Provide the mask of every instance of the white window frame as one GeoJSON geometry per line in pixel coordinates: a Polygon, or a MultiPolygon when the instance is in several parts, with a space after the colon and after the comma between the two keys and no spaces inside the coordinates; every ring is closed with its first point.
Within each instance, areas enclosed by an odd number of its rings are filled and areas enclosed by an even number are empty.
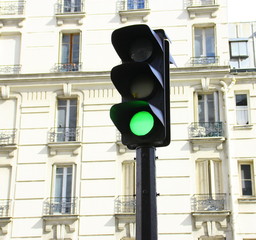
{"type": "Polygon", "coordinates": [[[136,165],[135,161],[132,160],[122,161],[122,191],[123,193],[121,194],[128,196],[132,196],[136,194],[136,165]]]}
{"type": "Polygon", "coordinates": [[[252,161],[240,161],[239,164],[239,172],[240,188],[240,195],[243,197],[255,197],[255,187],[254,170],[254,162],[252,161]],[[243,180],[250,180],[248,179],[243,179],[242,177],[242,173],[241,166],[243,165],[249,165],[250,167],[250,171],[251,177],[250,181],[251,181],[252,194],[250,195],[244,195],[243,192],[243,180]]]}
{"type": "MultiPolygon", "coordinates": [[[[219,95],[218,91],[210,92],[203,92],[197,91],[199,92],[195,92],[194,99],[195,105],[194,110],[195,108],[195,122],[200,122],[199,119],[199,105],[198,96],[201,95],[208,95],[213,94],[214,104],[214,115],[215,121],[213,122],[218,122],[220,121],[220,117],[219,108],[220,110],[219,101],[219,95]]],[[[204,115],[205,121],[203,122],[209,122],[208,108],[207,104],[207,100],[205,97],[204,104],[204,115]]]]}
{"type": "Polygon", "coordinates": [[[236,118],[236,125],[249,125],[250,120],[249,113],[249,98],[247,93],[243,92],[236,92],[234,98],[235,96],[235,102],[236,118]],[[246,95],[247,105],[245,106],[237,106],[236,100],[236,96],[239,95],[246,95]],[[241,117],[241,112],[243,115],[245,117],[241,117]],[[241,119],[244,118],[244,121],[241,119]],[[243,111],[245,113],[242,113],[243,111]]]}
{"type": "MultiPolygon", "coordinates": [[[[72,167],[72,180],[71,193],[71,197],[72,199],[75,198],[76,188],[75,190],[76,182],[76,165],[73,163],[57,163],[52,166],[52,184],[51,197],[53,198],[57,197],[55,196],[56,186],[56,178],[57,174],[56,172],[57,168],[65,168],[72,167]]],[[[56,213],[61,213],[59,212],[58,212],[56,213]]],[[[64,186],[63,187],[64,189],[64,186]]]]}
{"type": "Polygon", "coordinates": [[[222,169],[222,161],[219,159],[209,159],[205,158],[203,159],[197,159],[196,162],[196,183],[197,193],[200,194],[210,194],[208,195],[223,193],[222,169]]]}

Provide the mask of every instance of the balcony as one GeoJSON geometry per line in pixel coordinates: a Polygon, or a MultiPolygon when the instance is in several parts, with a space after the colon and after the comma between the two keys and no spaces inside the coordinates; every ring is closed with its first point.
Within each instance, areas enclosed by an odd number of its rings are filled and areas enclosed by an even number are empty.
{"type": "MultiPolygon", "coordinates": [[[[76,227],[75,224],[78,219],[77,210],[77,198],[73,197],[68,197],[70,198],[47,198],[44,203],[43,207],[44,232],[49,233],[53,231],[54,231],[53,225],[54,226],[61,225],[65,225],[69,227],[65,229],[66,233],[65,234],[72,234],[75,230],[76,227]]],[[[58,232],[54,233],[61,236],[65,233],[58,232]]]]}
{"type": "Polygon", "coordinates": [[[194,18],[198,15],[206,14],[210,14],[210,17],[216,17],[216,12],[219,8],[219,6],[217,2],[217,0],[185,0],[184,3],[184,4],[186,8],[189,13],[190,18],[194,18]]]}
{"type": "Polygon", "coordinates": [[[221,150],[223,149],[223,145],[221,144],[225,141],[224,135],[223,126],[222,122],[194,122],[189,126],[188,131],[190,141],[193,145],[193,151],[197,151],[202,147],[216,146],[217,150],[221,150]]]}
{"type": "Polygon", "coordinates": [[[77,213],[76,211],[77,203],[77,198],[73,197],[66,198],[58,197],[55,197],[51,198],[47,198],[44,203],[44,215],[73,215],[77,213]]]}
{"type": "Polygon", "coordinates": [[[57,63],[56,65],[55,63],[54,70],[56,72],[68,72],[81,71],[82,67],[82,63],[57,63]]]}
{"type": "Polygon", "coordinates": [[[24,18],[25,1],[21,1],[1,1],[0,4],[0,27],[2,27],[8,23],[9,24],[14,24],[12,23],[18,24],[19,27],[22,27],[22,21],[23,21],[25,17],[24,18]]]}
{"type": "Polygon", "coordinates": [[[123,23],[127,22],[129,18],[140,18],[145,22],[149,19],[147,18],[150,12],[148,1],[149,0],[119,0],[117,3],[117,9],[119,13],[122,24],[123,23]]]}
{"type": "Polygon", "coordinates": [[[190,60],[190,65],[193,67],[195,67],[207,65],[207,66],[209,65],[218,66],[219,64],[219,57],[213,56],[202,56],[200,57],[191,57],[190,60]]]}
{"type": "Polygon", "coordinates": [[[75,21],[80,25],[83,23],[82,20],[85,16],[84,7],[84,1],[74,1],[74,2],[70,0],[61,0],[55,4],[55,13],[57,20],[57,25],[61,25],[65,23],[63,22],[70,22],[75,21]]]}
{"type": "Polygon", "coordinates": [[[135,215],[136,209],[136,197],[132,195],[126,195],[124,196],[119,196],[115,199],[114,206],[115,211],[116,231],[118,231],[119,232],[125,230],[124,232],[123,239],[134,239],[134,236],[131,237],[131,232],[133,232],[132,230],[135,226],[136,219],[135,215]]]}
{"type": "Polygon", "coordinates": [[[8,230],[8,225],[11,221],[10,212],[11,204],[11,200],[7,199],[0,199],[0,229],[3,235],[6,235],[8,230]]]}
{"type": "Polygon", "coordinates": [[[14,150],[18,149],[17,148],[16,140],[17,130],[15,129],[0,129],[0,152],[7,152],[9,157],[13,157],[14,155],[14,150]]]}
{"type": "Polygon", "coordinates": [[[202,227],[207,227],[207,225],[203,225],[203,223],[208,222],[215,222],[219,224],[222,228],[227,228],[229,220],[228,219],[230,215],[230,211],[227,208],[227,201],[226,194],[224,193],[220,193],[216,194],[196,194],[192,196],[191,200],[192,214],[194,222],[196,228],[199,229],[202,227]]]}
{"type": "Polygon", "coordinates": [[[74,155],[78,155],[78,150],[81,146],[80,137],[80,129],[79,127],[75,128],[63,127],[56,127],[50,129],[49,134],[48,146],[50,150],[50,155],[54,156],[55,155],[56,155],[58,151],[71,151],[74,155]]]}
{"type": "Polygon", "coordinates": [[[19,74],[21,69],[21,65],[0,65],[0,73],[3,74],[19,74]]]}

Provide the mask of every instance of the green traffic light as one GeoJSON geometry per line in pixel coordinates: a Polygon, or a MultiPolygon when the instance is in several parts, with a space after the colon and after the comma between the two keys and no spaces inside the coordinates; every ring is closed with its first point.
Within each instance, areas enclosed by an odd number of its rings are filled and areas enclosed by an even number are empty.
{"type": "Polygon", "coordinates": [[[149,133],[152,129],[154,125],[154,119],[152,115],[148,112],[144,111],[142,111],[137,113],[131,118],[130,123],[130,128],[133,134],[137,135],[138,136],[143,136],[149,133]]]}

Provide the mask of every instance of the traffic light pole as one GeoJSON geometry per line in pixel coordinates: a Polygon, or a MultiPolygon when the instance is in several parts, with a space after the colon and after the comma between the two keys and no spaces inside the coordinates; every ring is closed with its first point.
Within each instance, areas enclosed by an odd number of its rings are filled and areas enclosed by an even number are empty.
{"type": "Polygon", "coordinates": [[[140,147],[136,149],[136,162],[137,166],[136,179],[136,240],[157,240],[158,233],[157,230],[157,219],[156,196],[156,186],[155,163],[155,147],[140,147]]]}

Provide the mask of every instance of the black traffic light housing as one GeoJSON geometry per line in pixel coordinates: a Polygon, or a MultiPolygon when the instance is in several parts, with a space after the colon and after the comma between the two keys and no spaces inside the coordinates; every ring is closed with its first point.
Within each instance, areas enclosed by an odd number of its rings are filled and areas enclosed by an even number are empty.
{"type": "Polygon", "coordinates": [[[122,60],[122,64],[113,68],[111,72],[111,80],[122,97],[122,103],[112,106],[110,112],[110,116],[113,122],[120,132],[122,137],[122,143],[130,149],[135,149],[142,146],[151,146],[158,147],[167,146],[170,142],[170,112],[169,67],[170,62],[174,63],[169,53],[169,41],[163,30],[152,30],[146,25],[132,25],[115,30],[112,34],[112,43],[117,53],[122,60]]]}

